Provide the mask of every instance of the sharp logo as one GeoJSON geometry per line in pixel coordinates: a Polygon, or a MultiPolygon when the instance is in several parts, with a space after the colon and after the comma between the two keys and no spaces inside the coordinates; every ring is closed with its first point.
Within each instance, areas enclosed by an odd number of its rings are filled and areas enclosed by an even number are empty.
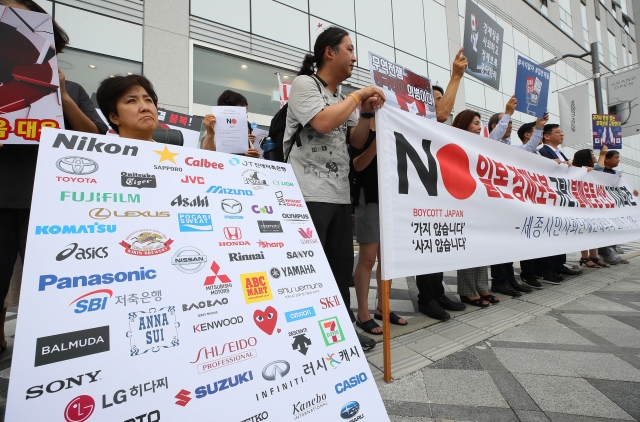
{"type": "Polygon", "coordinates": [[[84,381],[88,384],[99,381],[98,376],[101,370],[98,371],[81,374],[74,377],[70,377],[62,380],[55,380],[44,386],[44,384],[34,386],[27,389],[25,398],[26,400],[38,398],[39,397],[46,393],[56,393],[64,389],[70,389],[76,386],[82,386],[84,381]]]}
{"type": "Polygon", "coordinates": [[[171,264],[175,266],[180,271],[187,274],[192,274],[198,272],[204,267],[208,257],[202,253],[198,248],[187,246],[176,251],[174,255],[171,259],[171,264]]]}
{"type": "Polygon", "coordinates": [[[290,364],[286,361],[282,360],[278,360],[270,363],[265,366],[262,371],[262,376],[265,380],[270,381],[274,381],[279,378],[283,378],[289,373],[290,369],[290,364]]]}
{"type": "Polygon", "coordinates": [[[86,175],[91,174],[97,171],[99,167],[97,163],[90,159],[83,157],[71,156],[73,157],[65,157],[60,159],[56,161],[56,167],[61,171],[69,174],[78,175],[86,175]]]}
{"type": "Polygon", "coordinates": [[[156,179],[156,175],[147,174],[143,174],[133,173],[121,172],[121,185],[124,187],[132,187],[140,189],[143,188],[157,188],[156,179]]]}
{"type": "Polygon", "coordinates": [[[108,289],[101,289],[82,295],[70,303],[69,306],[76,304],[74,311],[74,313],[79,314],[87,312],[91,312],[105,309],[107,302],[107,300],[113,296],[112,290],[108,289]],[[103,297],[97,297],[93,295],[100,295],[103,297]]]}
{"type": "Polygon", "coordinates": [[[221,194],[233,195],[246,196],[253,196],[253,191],[251,190],[234,189],[222,187],[223,186],[217,186],[213,185],[207,189],[206,193],[221,194]]]}
{"type": "Polygon", "coordinates": [[[109,325],[105,326],[44,337],[37,338],[36,342],[35,367],[41,366],[63,361],[105,352],[110,350],[110,342],[109,325]]]}
{"type": "Polygon", "coordinates": [[[66,422],[83,422],[89,419],[95,409],[95,401],[91,396],[85,395],[81,395],[71,400],[66,407],[64,411],[64,417],[66,422]]]}
{"type": "Polygon", "coordinates": [[[78,243],[71,243],[64,248],[56,257],[56,261],[61,261],[65,260],[74,254],[75,259],[80,260],[93,259],[98,258],[102,259],[108,257],[107,247],[100,247],[96,248],[92,247],[86,248],[78,248],[78,243]]]}
{"type": "Polygon", "coordinates": [[[285,246],[283,242],[268,242],[260,240],[259,239],[258,244],[261,248],[282,248],[285,246]]]}
{"type": "Polygon", "coordinates": [[[56,138],[52,147],[57,148],[63,147],[72,150],[83,150],[88,152],[105,153],[115,155],[136,156],[138,151],[138,147],[126,145],[126,144],[98,142],[98,138],[90,138],[83,136],[78,143],[79,136],[75,135],[71,136],[70,140],[65,134],[59,133],[56,138]]]}
{"type": "Polygon", "coordinates": [[[184,198],[180,195],[179,195],[171,201],[171,206],[194,207],[209,207],[208,197],[201,198],[198,196],[192,200],[188,198],[184,198]]]}

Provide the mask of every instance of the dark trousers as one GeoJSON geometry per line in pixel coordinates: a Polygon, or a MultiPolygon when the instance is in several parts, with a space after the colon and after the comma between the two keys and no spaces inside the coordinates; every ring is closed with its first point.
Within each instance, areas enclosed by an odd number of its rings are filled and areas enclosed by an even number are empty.
{"type": "Polygon", "coordinates": [[[14,267],[18,255],[19,253],[24,263],[24,258],[28,228],[30,209],[18,209],[0,208],[0,298],[3,302],[8,291],[14,267]]]}
{"type": "Polygon", "coordinates": [[[513,267],[513,262],[499,264],[490,266],[491,272],[492,283],[497,285],[501,285],[509,283],[514,284],[516,283],[515,275],[513,267]]]}
{"type": "Polygon", "coordinates": [[[445,294],[445,290],[443,284],[443,273],[435,273],[431,274],[416,275],[416,283],[418,291],[418,305],[425,305],[431,301],[437,299],[445,294]]]}
{"type": "Polygon", "coordinates": [[[526,278],[532,278],[536,276],[536,274],[543,275],[545,271],[542,261],[538,258],[535,259],[527,260],[521,260],[520,263],[521,273],[521,277],[526,278]]]}
{"type": "Polygon", "coordinates": [[[349,287],[352,277],[354,261],[353,240],[351,218],[351,204],[336,204],[316,202],[306,202],[308,209],[331,269],[346,307],[353,323],[356,319],[350,308],[350,294],[349,287]]]}

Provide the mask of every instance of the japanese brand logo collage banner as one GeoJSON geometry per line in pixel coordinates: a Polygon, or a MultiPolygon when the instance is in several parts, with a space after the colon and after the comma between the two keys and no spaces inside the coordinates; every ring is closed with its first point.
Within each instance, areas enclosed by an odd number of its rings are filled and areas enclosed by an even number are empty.
{"type": "Polygon", "coordinates": [[[376,113],[379,164],[379,178],[382,242],[383,278],[387,279],[419,274],[475,267],[547,256],[626,242],[640,237],[640,213],[638,199],[624,177],[560,164],[541,156],[427,119],[421,119],[393,108],[384,107],[376,113]]]}
{"type": "Polygon", "coordinates": [[[6,421],[41,420],[65,422],[199,420],[207,413],[222,421],[366,420],[389,421],[372,376],[341,298],[290,165],[170,145],[47,128],[41,138],[31,215],[6,421]]]}

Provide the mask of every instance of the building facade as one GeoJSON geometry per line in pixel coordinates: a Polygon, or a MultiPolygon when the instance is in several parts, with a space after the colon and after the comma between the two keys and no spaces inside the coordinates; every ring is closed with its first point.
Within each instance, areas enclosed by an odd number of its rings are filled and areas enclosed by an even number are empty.
{"type": "MultiPolygon", "coordinates": [[[[60,66],[68,78],[82,84],[89,93],[95,92],[100,80],[113,74],[144,73],[154,84],[162,107],[184,113],[204,116],[224,89],[239,91],[249,99],[249,119],[265,127],[279,108],[277,72],[286,81],[294,78],[304,55],[310,50],[322,29],[332,25],[344,26],[351,34],[358,58],[353,76],[344,84],[343,90],[355,89],[369,84],[368,50],[431,78],[433,83],[445,87],[449,80],[451,63],[461,45],[466,0],[145,0],[37,0],[70,35],[70,48],[59,57],[60,66]]],[[[478,110],[486,121],[492,113],[502,111],[515,86],[516,57],[521,55],[539,63],[567,53],[582,54],[589,51],[591,42],[598,42],[604,87],[605,76],[637,66],[639,49],[636,38],[635,22],[640,18],[640,2],[636,0],[473,0],[505,29],[499,90],[494,89],[466,75],[456,100],[454,114],[466,108],[478,110]]],[[[548,108],[553,122],[558,122],[558,90],[588,82],[593,96],[591,64],[578,59],[564,59],[551,67],[551,84],[548,108]]],[[[640,135],[624,138],[621,166],[633,184],[640,187],[640,135]]],[[[514,115],[515,127],[533,119],[516,111],[514,115]]],[[[578,149],[590,147],[591,141],[587,138],[583,144],[564,149],[568,156],[578,149]]]]}

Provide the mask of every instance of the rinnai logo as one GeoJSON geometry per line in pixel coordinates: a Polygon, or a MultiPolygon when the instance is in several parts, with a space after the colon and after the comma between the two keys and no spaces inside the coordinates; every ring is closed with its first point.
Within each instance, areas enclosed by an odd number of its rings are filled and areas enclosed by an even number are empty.
{"type": "Polygon", "coordinates": [[[224,163],[211,162],[204,158],[199,159],[195,159],[192,157],[187,157],[185,160],[185,164],[189,166],[216,169],[220,170],[224,170],[224,163]]]}
{"type": "Polygon", "coordinates": [[[26,400],[38,398],[45,393],[56,393],[64,389],[70,389],[76,386],[82,386],[83,380],[87,380],[89,384],[98,381],[97,377],[101,370],[96,370],[98,371],[81,374],[75,377],[71,377],[61,380],[52,381],[45,387],[43,384],[34,386],[27,389],[25,398],[26,400]]]}
{"type": "Polygon", "coordinates": [[[146,188],[157,188],[156,179],[156,175],[147,174],[143,174],[133,173],[121,172],[121,184],[123,187],[146,188]]]}
{"type": "Polygon", "coordinates": [[[180,180],[180,182],[184,183],[193,184],[205,184],[205,180],[204,177],[198,176],[191,176],[185,175],[185,178],[180,180]]]}
{"type": "Polygon", "coordinates": [[[204,199],[198,196],[192,200],[188,198],[184,198],[180,195],[179,195],[171,201],[171,206],[194,207],[209,207],[208,197],[204,196],[204,199]]]}
{"type": "Polygon", "coordinates": [[[109,325],[99,327],[45,337],[37,338],[36,342],[35,367],[105,352],[110,350],[110,344],[109,325]]]}
{"type": "Polygon", "coordinates": [[[268,242],[260,240],[259,239],[258,244],[261,248],[282,248],[285,246],[283,242],[268,242]]]}
{"type": "Polygon", "coordinates": [[[309,244],[318,243],[318,239],[313,239],[313,229],[309,228],[304,229],[299,227],[298,232],[302,237],[300,240],[302,244],[309,244]]]}
{"type": "Polygon", "coordinates": [[[228,253],[230,262],[239,261],[260,260],[261,260],[265,259],[264,254],[263,252],[260,252],[256,254],[228,253]]]}
{"type": "Polygon", "coordinates": [[[95,409],[95,401],[91,396],[85,395],[81,395],[71,400],[66,407],[64,411],[64,417],[66,422],[83,422],[89,419],[95,409]]]}
{"type": "Polygon", "coordinates": [[[101,289],[82,295],[70,303],[69,306],[76,304],[76,309],[74,309],[74,313],[79,314],[86,312],[91,312],[105,309],[107,303],[107,299],[111,298],[113,294],[112,290],[108,289],[101,289]],[[92,295],[105,295],[102,297],[97,297],[92,295]]]}
{"type": "Polygon", "coordinates": [[[86,175],[91,174],[97,171],[99,167],[97,163],[90,159],[83,157],[73,156],[71,157],[65,157],[60,159],[56,161],[56,167],[61,171],[69,174],[78,175],[86,175]]]}
{"type": "Polygon", "coordinates": [[[83,135],[78,143],[78,135],[73,135],[70,140],[64,133],[59,133],[56,138],[52,146],[54,148],[59,148],[62,146],[67,149],[84,150],[88,152],[105,153],[115,155],[119,154],[127,156],[129,155],[136,156],[138,151],[138,147],[124,144],[97,142],[97,138],[89,138],[83,135]]]}
{"type": "Polygon", "coordinates": [[[221,194],[231,195],[246,196],[253,196],[253,191],[251,190],[236,189],[226,188],[225,187],[212,185],[207,189],[206,193],[221,194]]]}

